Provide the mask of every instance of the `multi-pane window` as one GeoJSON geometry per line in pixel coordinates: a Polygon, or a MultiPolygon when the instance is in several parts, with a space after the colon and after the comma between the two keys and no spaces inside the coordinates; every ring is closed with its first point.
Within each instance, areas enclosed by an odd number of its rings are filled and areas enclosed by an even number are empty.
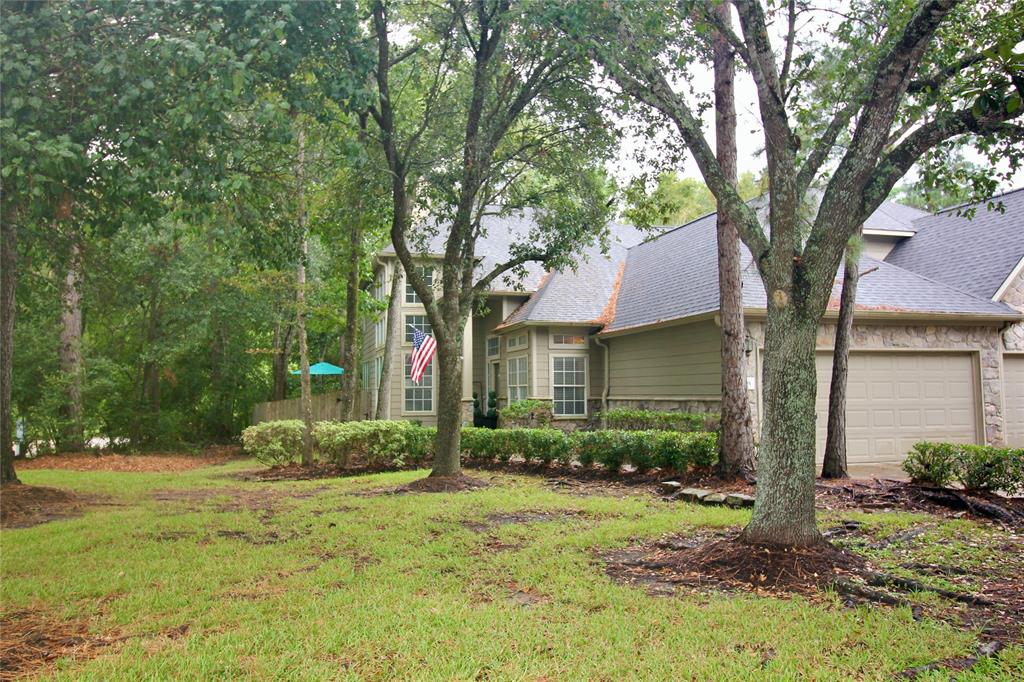
{"type": "MultiPolygon", "coordinates": [[[[433,278],[434,268],[430,266],[415,266],[417,271],[428,287],[433,287],[433,278]]],[[[405,302],[414,304],[422,302],[421,300],[407,277],[405,288],[405,302]]]]}
{"type": "Polygon", "coordinates": [[[509,351],[526,347],[528,342],[528,338],[527,333],[508,337],[507,348],[509,351]]]}
{"type": "Polygon", "coordinates": [[[359,385],[361,389],[368,389],[371,385],[371,381],[372,361],[364,361],[361,366],[359,385]]]}
{"type": "Polygon", "coordinates": [[[508,375],[507,383],[508,387],[508,399],[510,403],[527,398],[528,369],[526,357],[510,359],[507,363],[508,375]]]}
{"type": "Polygon", "coordinates": [[[432,328],[426,315],[407,315],[405,318],[405,341],[410,344],[413,343],[414,337],[413,329],[418,329],[427,335],[432,335],[432,328]]]}
{"type": "Polygon", "coordinates": [[[381,270],[376,274],[372,291],[372,297],[376,300],[382,300],[385,298],[384,293],[384,277],[385,271],[381,270]]]}
{"type": "Polygon", "coordinates": [[[487,356],[490,357],[496,356],[500,354],[500,337],[488,337],[486,341],[487,356]]]}
{"type": "Polygon", "coordinates": [[[386,317],[383,316],[374,323],[374,346],[378,347],[384,345],[386,338],[386,317]]]}
{"type": "Polygon", "coordinates": [[[408,413],[427,412],[433,412],[433,362],[428,364],[418,384],[413,382],[411,378],[411,354],[406,354],[404,368],[404,412],[408,413]]]}
{"type": "Polygon", "coordinates": [[[587,344],[585,335],[577,334],[553,333],[551,339],[552,344],[558,346],[584,346],[587,344]]]}
{"type": "Polygon", "coordinates": [[[553,411],[556,416],[584,416],[586,412],[586,358],[582,356],[557,356],[552,359],[553,365],[553,411]]]}

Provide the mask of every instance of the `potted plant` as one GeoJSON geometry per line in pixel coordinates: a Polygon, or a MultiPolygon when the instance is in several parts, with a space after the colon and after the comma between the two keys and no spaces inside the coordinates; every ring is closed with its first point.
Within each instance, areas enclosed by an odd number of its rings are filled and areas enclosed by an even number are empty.
{"type": "Polygon", "coordinates": [[[497,396],[495,391],[489,391],[488,394],[487,406],[488,408],[482,420],[482,426],[493,429],[497,428],[497,422],[498,418],[497,411],[497,396]]]}
{"type": "Polygon", "coordinates": [[[474,392],[473,395],[473,427],[480,427],[484,426],[485,415],[481,407],[478,393],[474,392]]]}

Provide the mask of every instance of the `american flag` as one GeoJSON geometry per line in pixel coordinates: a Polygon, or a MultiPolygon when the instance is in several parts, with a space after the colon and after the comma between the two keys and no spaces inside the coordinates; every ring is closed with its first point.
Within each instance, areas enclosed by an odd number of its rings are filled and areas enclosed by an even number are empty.
{"type": "Polygon", "coordinates": [[[426,334],[417,328],[413,327],[413,352],[410,358],[410,378],[415,383],[419,383],[436,350],[436,340],[431,336],[426,334]]]}

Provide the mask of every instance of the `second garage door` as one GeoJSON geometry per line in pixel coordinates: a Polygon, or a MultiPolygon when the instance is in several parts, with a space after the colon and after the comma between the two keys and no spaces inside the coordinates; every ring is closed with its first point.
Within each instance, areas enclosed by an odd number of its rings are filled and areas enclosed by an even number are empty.
{"type": "MultiPolygon", "coordinates": [[[[976,385],[974,356],[968,353],[860,352],[850,354],[847,402],[847,434],[848,462],[855,463],[900,462],[914,443],[923,440],[972,443],[978,441],[978,391],[976,385]]],[[[819,353],[817,357],[817,456],[819,463],[823,455],[826,434],[828,398],[831,376],[831,353],[819,353]]]]}
{"type": "Polygon", "coordinates": [[[1024,354],[1004,354],[1003,359],[1005,428],[1007,445],[1014,447],[1024,447],[1024,354]]]}

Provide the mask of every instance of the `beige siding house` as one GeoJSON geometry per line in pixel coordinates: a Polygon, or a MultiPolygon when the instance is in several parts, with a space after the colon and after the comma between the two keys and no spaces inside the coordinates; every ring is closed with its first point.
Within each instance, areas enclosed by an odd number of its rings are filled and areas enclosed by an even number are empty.
{"type": "MultiPolygon", "coordinates": [[[[866,223],[849,379],[848,438],[851,462],[897,462],[915,441],[927,439],[1024,446],[1024,189],[1000,196],[1005,212],[990,211],[982,204],[972,221],[952,210],[933,215],[887,201],[866,223]]],[[[610,225],[613,241],[605,254],[593,249],[583,252],[575,270],[547,272],[535,265],[519,280],[494,289],[466,328],[463,409],[468,420],[474,393],[484,402],[489,391],[495,391],[500,406],[522,398],[551,400],[558,425],[572,427],[594,422],[602,410],[622,406],[688,411],[715,411],[721,398],[715,218],[713,214],[647,238],[628,225],[610,225]]],[[[436,423],[436,392],[432,375],[416,387],[404,371],[411,348],[411,325],[430,331],[414,292],[403,284],[401,291],[403,341],[395,351],[396,372],[390,389],[389,418],[436,423]]],[[[760,420],[765,294],[748,252],[742,253],[749,397],[755,420],[760,420]]],[[[383,322],[368,322],[364,331],[360,410],[365,417],[372,414],[384,345],[383,322]]],[[[819,441],[823,444],[831,356],[841,279],[836,277],[831,304],[819,334],[819,441]]],[[[483,264],[506,255],[509,242],[530,226],[529,213],[509,218],[491,217],[480,247],[483,264]]],[[[385,251],[378,258],[377,293],[385,297],[392,275],[402,276],[393,252],[385,251]]],[[[419,268],[436,267],[437,257],[422,253],[419,268]]]]}

